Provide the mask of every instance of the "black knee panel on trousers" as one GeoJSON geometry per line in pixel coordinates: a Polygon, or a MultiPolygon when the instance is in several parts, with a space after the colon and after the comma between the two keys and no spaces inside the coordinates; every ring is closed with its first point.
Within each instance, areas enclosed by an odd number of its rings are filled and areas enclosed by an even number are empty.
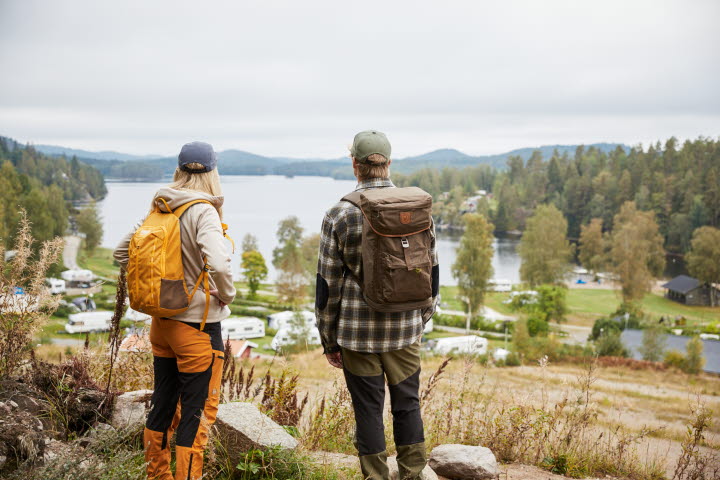
{"type": "Polygon", "coordinates": [[[208,394],[210,381],[212,373],[212,363],[206,371],[198,373],[179,373],[181,385],[181,414],[179,423],[176,432],[176,445],[184,447],[191,447],[195,439],[200,423],[201,417],[208,394]]]}
{"type": "Polygon", "coordinates": [[[178,379],[178,370],[176,358],[154,357],[153,361],[154,365],[154,390],[151,401],[151,408],[146,421],[146,427],[151,430],[159,432],[164,432],[170,427],[175,412],[179,397],[180,391],[180,385],[178,379]]]}
{"type": "Polygon", "coordinates": [[[385,441],[383,419],[383,412],[385,392],[385,378],[383,374],[376,376],[357,376],[344,369],[346,381],[352,400],[355,415],[357,448],[360,456],[377,454],[386,450],[385,441]]]}
{"type": "Polygon", "coordinates": [[[393,426],[395,443],[399,446],[404,445],[411,445],[424,442],[424,431],[420,408],[419,393],[419,382],[420,370],[418,369],[414,374],[397,384],[388,386],[391,398],[391,409],[393,416],[393,426]]]}

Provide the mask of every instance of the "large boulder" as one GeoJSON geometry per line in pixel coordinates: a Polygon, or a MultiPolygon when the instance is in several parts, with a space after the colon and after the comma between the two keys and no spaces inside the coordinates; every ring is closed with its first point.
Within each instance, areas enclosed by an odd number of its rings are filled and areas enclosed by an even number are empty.
{"type": "Polygon", "coordinates": [[[455,480],[475,480],[498,479],[500,471],[495,457],[490,449],[484,447],[452,444],[438,446],[432,450],[428,464],[437,474],[455,480]]]}
{"type": "Polygon", "coordinates": [[[148,409],[153,392],[152,390],[140,390],[123,393],[116,398],[115,404],[112,416],[111,425],[118,429],[127,428],[136,425],[145,423],[148,409]]]}
{"type": "Polygon", "coordinates": [[[256,406],[250,403],[240,402],[232,402],[219,405],[216,423],[218,433],[221,441],[226,450],[231,456],[231,461],[238,461],[241,453],[256,449],[268,449],[272,447],[278,447],[283,450],[292,450],[298,446],[297,440],[293,437],[282,427],[258,410],[256,406]]]}
{"type": "MultiPolygon", "coordinates": [[[[398,480],[398,466],[396,456],[392,456],[387,458],[387,462],[391,480],[398,480]]],[[[420,480],[438,480],[438,476],[432,469],[428,464],[420,474],[420,480]]]]}

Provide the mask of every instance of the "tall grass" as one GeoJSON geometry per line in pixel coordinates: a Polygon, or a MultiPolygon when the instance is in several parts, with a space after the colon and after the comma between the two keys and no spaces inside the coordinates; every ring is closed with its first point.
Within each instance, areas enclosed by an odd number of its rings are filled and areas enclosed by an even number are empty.
{"type": "Polygon", "coordinates": [[[58,260],[63,244],[62,238],[57,238],[42,243],[36,253],[29,220],[25,212],[21,210],[19,225],[14,247],[15,254],[9,261],[5,261],[5,249],[0,245],[0,379],[17,374],[17,367],[26,359],[30,351],[29,347],[33,334],[39,330],[59,304],[60,297],[51,295],[45,285],[46,272],[58,260]],[[23,294],[16,294],[16,289],[22,289],[23,294]]]}

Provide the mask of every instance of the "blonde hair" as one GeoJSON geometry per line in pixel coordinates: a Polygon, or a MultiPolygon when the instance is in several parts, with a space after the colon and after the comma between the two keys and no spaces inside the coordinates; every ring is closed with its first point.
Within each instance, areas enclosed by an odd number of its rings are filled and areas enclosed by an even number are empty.
{"type": "MultiPolygon", "coordinates": [[[[178,190],[195,191],[205,193],[212,196],[222,196],[222,191],[219,174],[217,168],[207,172],[203,172],[191,173],[176,167],[173,178],[173,182],[167,187],[178,190]]],[[[187,168],[200,170],[204,168],[202,164],[195,163],[186,164],[187,168]]],[[[215,207],[222,220],[222,207],[215,207]]],[[[151,207],[151,211],[156,207],[154,198],[153,203],[151,207]]]]}
{"type": "Polygon", "coordinates": [[[364,163],[357,162],[357,171],[359,180],[364,180],[376,178],[389,178],[390,174],[389,169],[389,159],[380,154],[370,154],[367,158],[364,163]]]}

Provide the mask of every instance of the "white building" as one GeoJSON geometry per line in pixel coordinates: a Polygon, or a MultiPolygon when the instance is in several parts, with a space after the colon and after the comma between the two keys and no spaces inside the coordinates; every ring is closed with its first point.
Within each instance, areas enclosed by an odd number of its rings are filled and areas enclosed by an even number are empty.
{"type": "Polygon", "coordinates": [[[473,335],[449,337],[437,339],[433,349],[434,352],[441,355],[458,354],[482,355],[487,353],[488,341],[486,338],[473,335]]]}
{"type": "MultiPolygon", "coordinates": [[[[280,328],[271,342],[272,349],[276,351],[280,350],[282,347],[291,345],[295,342],[291,335],[295,332],[289,327],[280,328]]],[[[310,327],[307,339],[307,345],[320,345],[321,342],[319,330],[315,327],[310,327]]]]}

